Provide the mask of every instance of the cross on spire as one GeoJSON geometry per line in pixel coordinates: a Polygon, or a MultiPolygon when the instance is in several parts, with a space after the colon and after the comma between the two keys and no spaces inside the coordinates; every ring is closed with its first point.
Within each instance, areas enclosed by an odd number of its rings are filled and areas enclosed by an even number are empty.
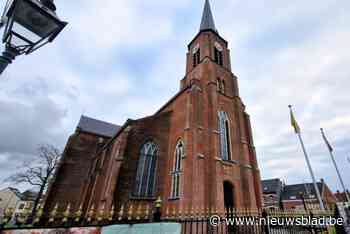
{"type": "Polygon", "coordinates": [[[200,27],[200,31],[207,30],[212,30],[216,32],[217,32],[217,30],[215,26],[214,20],[210,5],[209,0],[205,0],[205,4],[203,12],[202,19],[200,27]]]}

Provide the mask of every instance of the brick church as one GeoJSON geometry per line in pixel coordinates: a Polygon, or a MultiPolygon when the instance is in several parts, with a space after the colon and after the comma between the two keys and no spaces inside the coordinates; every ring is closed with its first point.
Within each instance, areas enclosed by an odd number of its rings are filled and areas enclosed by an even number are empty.
{"type": "Polygon", "coordinates": [[[255,152],[249,115],[245,112],[245,107],[239,95],[238,78],[232,73],[228,43],[219,33],[215,25],[209,1],[206,0],[199,32],[188,45],[186,72],[185,76],[180,82],[180,90],[152,116],[134,120],[130,119],[120,126],[83,116],[74,133],[70,137],[65,148],[61,163],[46,196],[46,205],[50,210],[57,202],[61,205],[70,203],[75,210],[82,205],[84,213],[92,206],[110,208],[113,204],[117,209],[123,204],[127,204],[133,201],[153,205],[157,198],[161,197],[164,206],[179,207],[201,207],[222,210],[226,207],[241,208],[261,208],[261,190],[260,175],[255,152]]]}

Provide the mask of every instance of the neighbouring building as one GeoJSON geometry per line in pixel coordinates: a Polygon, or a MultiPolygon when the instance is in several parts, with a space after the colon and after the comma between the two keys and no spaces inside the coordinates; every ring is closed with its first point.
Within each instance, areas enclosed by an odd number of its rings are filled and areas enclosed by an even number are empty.
{"type": "Polygon", "coordinates": [[[336,193],[334,193],[334,195],[337,201],[337,203],[344,202],[342,203],[350,202],[348,201],[347,200],[346,192],[348,195],[349,198],[350,196],[350,194],[348,190],[347,190],[344,192],[340,192],[338,189],[336,193]]]}
{"type": "Polygon", "coordinates": [[[20,201],[22,196],[19,190],[15,188],[10,187],[0,190],[0,221],[3,219],[5,210],[9,208],[15,209],[17,205],[20,201]]]}
{"type": "Polygon", "coordinates": [[[261,180],[254,146],[250,119],[239,93],[238,78],[232,71],[228,42],[221,36],[216,28],[208,0],[206,0],[199,32],[188,45],[185,77],[181,79],[179,91],[153,115],[133,120],[129,119],[121,126],[108,123],[82,116],[75,132],[68,140],[61,163],[47,194],[46,209],[52,209],[57,202],[62,208],[69,203],[76,210],[81,204],[84,212],[92,207],[98,208],[103,207],[107,209],[115,204],[117,210],[121,205],[135,202],[152,205],[158,196],[163,199],[163,208],[169,206],[177,208],[182,207],[215,208],[222,210],[229,207],[242,208],[262,208],[261,180]]]}
{"type": "MultiPolygon", "coordinates": [[[[286,185],[284,186],[281,199],[282,203],[282,207],[285,209],[304,209],[306,206],[306,209],[320,209],[319,201],[318,201],[313,183],[301,183],[303,184],[286,185]]],[[[334,208],[336,201],[335,197],[323,179],[321,179],[321,182],[316,182],[322,199],[326,208],[334,208]]]]}
{"type": "Polygon", "coordinates": [[[272,179],[262,180],[262,184],[263,200],[263,206],[264,208],[273,209],[277,209],[281,208],[281,197],[283,189],[283,184],[281,180],[277,178],[276,179],[272,179]]]}
{"type": "MultiPolygon", "coordinates": [[[[344,219],[344,220],[350,230],[350,201],[348,201],[346,196],[345,192],[341,192],[337,191],[334,195],[336,199],[338,209],[340,214],[344,219]]],[[[349,195],[350,198],[350,194],[348,190],[346,191],[349,195]]]]}
{"type": "Polygon", "coordinates": [[[31,212],[34,206],[34,203],[36,198],[38,194],[37,192],[31,190],[27,190],[21,194],[21,199],[17,204],[16,208],[14,212],[14,217],[20,216],[26,212],[31,212]]]}

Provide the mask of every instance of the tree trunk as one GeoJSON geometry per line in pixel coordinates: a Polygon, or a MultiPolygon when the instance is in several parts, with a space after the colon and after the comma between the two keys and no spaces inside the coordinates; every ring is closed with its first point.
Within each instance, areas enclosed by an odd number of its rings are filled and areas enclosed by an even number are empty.
{"type": "Polygon", "coordinates": [[[46,179],[40,188],[39,192],[34,202],[33,208],[30,216],[28,222],[32,222],[32,221],[34,218],[36,214],[37,208],[44,191],[47,181],[46,179]]]}

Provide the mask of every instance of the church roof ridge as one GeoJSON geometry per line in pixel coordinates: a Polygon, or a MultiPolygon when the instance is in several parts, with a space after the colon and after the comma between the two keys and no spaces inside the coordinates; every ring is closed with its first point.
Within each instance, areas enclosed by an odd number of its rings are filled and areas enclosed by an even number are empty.
{"type": "Polygon", "coordinates": [[[82,115],[79,122],[77,127],[82,131],[91,133],[108,137],[113,137],[120,128],[120,126],[111,123],[96,119],[83,115],[82,115]]]}

